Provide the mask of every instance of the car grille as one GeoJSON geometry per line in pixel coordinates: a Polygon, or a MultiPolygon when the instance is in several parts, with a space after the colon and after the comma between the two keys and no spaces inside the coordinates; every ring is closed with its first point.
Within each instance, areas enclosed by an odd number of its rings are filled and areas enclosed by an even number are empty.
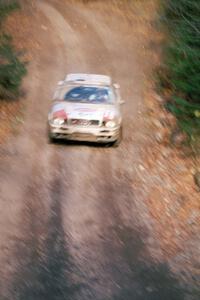
{"type": "Polygon", "coordinates": [[[85,127],[90,126],[99,126],[99,122],[100,124],[99,120],[95,120],[79,119],[69,119],[68,122],[69,125],[77,126],[81,126],[85,127]]]}

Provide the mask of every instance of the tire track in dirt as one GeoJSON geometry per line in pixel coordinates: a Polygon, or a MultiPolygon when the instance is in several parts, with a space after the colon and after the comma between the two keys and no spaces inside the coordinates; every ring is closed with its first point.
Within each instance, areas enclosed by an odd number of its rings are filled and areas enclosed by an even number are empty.
{"type": "MultiPolygon", "coordinates": [[[[67,238],[63,228],[62,202],[64,201],[66,196],[63,192],[63,182],[61,172],[51,172],[46,183],[46,189],[45,194],[38,190],[39,185],[34,178],[27,188],[24,195],[24,199],[27,199],[22,210],[23,219],[21,221],[21,239],[16,241],[16,247],[12,256],[19,261],[12,278],[12,283],[11,287],[12,295],[10,299],[31,300],[36,298],[41,300],[50,299],[64,299],[69,294],[73,295],[74,289],[78,290],[81,286],[72,283],[70,274],[73,264],[71,263],[68,251],[67,238]],[[47,201],[49,212],[45,209],[47,201]]],[[[59,158],[54,162],[52,167],[59,171],[61,168],[59,158]]]]}
{"type": "MultiPolygon", "coordinates": [[[[24,121],[20,135],[16,138],[11,139],[1,150],[4,154],[1,158],[1,205],[4,209],[1,219],[1,226],[0,230],[1,240],[1,280],[0,299],[21,299],[27,296],[33,299],[38,287],[34,288],[35,280],[33,280],[33,285],[34,289],[31,289],[32,279],[40,275],[36,269],[37,263],[37,252],[40,245],[38,239],[42,239],[45,229],[48,235],[46,248],[50,251],[49,256],[54,255],[54,248],[51,248],[55,234],[51,223],[55,221],[55,230],[61,232],[61,227],[60,223],[56,224],[56,220],[60,220],[60,215],[54,220],[52,211],[59,213],[60,204],[48,202],[49,174],[50,170],[54,171],[53,162],[56,150],[47,146],[46,129],[46,118],[51,95],[49,91],[53,92],[53,87],[58,79],[65,74],[65,69],[63,65],[65,50],[58,36],[51,32],[51,39],[48,38],[47,33],[38,27],[45,24],[49,31],[52,31],[51,24],[42,16],[42,23],[37,23],[37,40],[39,41],[40,51],[29,67],[29,75],[25,83],[28,91],[27,100],[28,104],[24,121]],[[48,49],[54,49],[55,58],[52,54],[48,49]],[[15,277],[19,279],[15,281],[15,277]]],[[[45,262],[46,268],[52,262],[45,262]]],[[[33,28],[33,35],[35,28],[36,24],[33,28]]]]}

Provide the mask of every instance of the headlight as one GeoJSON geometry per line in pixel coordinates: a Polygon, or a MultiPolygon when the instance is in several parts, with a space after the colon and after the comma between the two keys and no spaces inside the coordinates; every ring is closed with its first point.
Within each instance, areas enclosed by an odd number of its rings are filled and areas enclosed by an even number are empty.
{"type": "Polygon", "coordinates": [[[56,118],[52,120],[52,121],[54,125],[59,125],[57,126],[62,125],[63,125],[65,121],[65,120],[60,118],[56,118]]]}
{"type": "Polygon", "coordinates": [[[109,128],[112,128],[116,126],[116,122],[114,121],[110,121],[106,122],[105,126],[109,128]]]}

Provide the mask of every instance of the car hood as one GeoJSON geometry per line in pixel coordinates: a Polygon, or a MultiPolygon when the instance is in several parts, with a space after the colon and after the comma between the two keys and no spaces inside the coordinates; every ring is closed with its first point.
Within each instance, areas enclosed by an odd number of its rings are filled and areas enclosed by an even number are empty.
{"type": "Polygon", "coordinates": [[[110,118],[119,116],[119,112],[116,106],[107,104],[106,105],[98,104],[77,103],[72,103],[66,102],[62,101],[64,102],[58,102],[53,104],[51,111],[51,113],[53,113],[61,111],[65,111],[69,119],[86,119],[101,120],[106,117],[110,118]]]}

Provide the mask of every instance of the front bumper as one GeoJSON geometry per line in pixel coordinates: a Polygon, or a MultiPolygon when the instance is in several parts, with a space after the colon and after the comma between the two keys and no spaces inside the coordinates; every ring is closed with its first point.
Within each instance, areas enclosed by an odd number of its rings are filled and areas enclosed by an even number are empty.
{"type": "Polygon", "coordinates": [[[49,134],[51,138],[56,139],[60,139],[73,140],[80,141],[97,142],[104,143],[113,142],[117,140],[119,138],[120,134],[120,126],[115,127],[110,129],[111,128],[101,127],[88,127],[68,126],[62,127],[49,125],[49,134]]]}

